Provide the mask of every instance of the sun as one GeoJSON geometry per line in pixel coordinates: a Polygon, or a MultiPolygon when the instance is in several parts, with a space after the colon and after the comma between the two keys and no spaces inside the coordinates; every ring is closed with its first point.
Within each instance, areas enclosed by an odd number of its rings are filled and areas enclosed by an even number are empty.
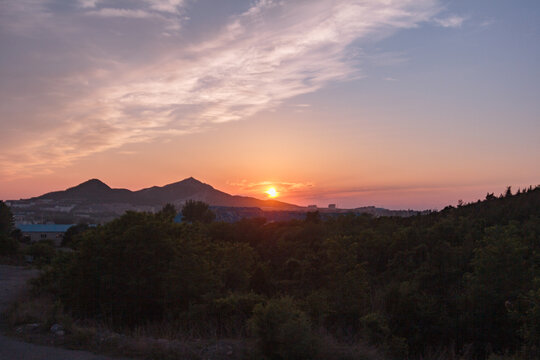
{"type": "Polygon", "coordinates": [[[269,196],[267,197],[273,198],[277,197],[279,194],[274,187],[272,187],[265,191],[265,193],[269,196]]]}

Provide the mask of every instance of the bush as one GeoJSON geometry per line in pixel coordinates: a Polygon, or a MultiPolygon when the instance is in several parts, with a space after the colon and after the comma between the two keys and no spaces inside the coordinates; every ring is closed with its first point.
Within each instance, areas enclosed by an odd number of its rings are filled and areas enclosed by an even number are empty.
{"type": "Polygon", "coordinates": [[[214,300],[211,308],[211,312],[218,320],[218,326],[224,334],[236,335],[235,332],[245,335],[245,327],[247,320],[252,316],[255,305],[262,303],[264,300],[263,296],[253,293],[231,293],[228,296],[214,300]]]}
{"type": "Polygon", "coordinates": [[[19,245],[17,240],[11,237],[4,235],[5,234],[0,234],[0,256],[11,255],[12,255],[16,254],[18,249],[19,245]]]}
{"type": "MultiPolygon", "coordinates": [[[[523,339],[522,351],[527,359],[540,358],[540,286],[536,290],[532,290],[521,298],[521,302],[523,303],[523,309],[521,309],[520,318],[522,325],[519,331],[519,333],[523,339]]],[[[536,279],[537,284],[540,285],[540,279],[536,279]]]]}
{"type": "Polygon", "coordinates": [[[284,297],[272,299],[266,304],[259,304],[255,307],[252,318],[249,321],[249,326],[253,334],[257,337],[259,348],[263,355],[271,359],[312,359],[317,352],[317,345],[316,338],[311,329],[311,325],[305,313],[298,309],[290,297],[284,297]]]}
{"type": "Polygon", "coordinates": [[[398,359],[407,357],[408,347],[405,339],[393,335],[384,316],[378,313],[370,313],[361,318],[360,320],[363,329],[362,333],[369,344],[377,347],[391,357],[398,359]]]}
{"type": "Polygon", "coordinates": [[[7,313],[6,317],[8,324],[12,327],[25,324],[36,323],[43,329],[48,330],[53,324],[58,323],[62,325],[65,330],[70,330],[72,326],[73,320],[69,315],[65,313],[62,303],[49,295],[42,295],[30,299],[21,301],[14,303],[7,313]]]}
{"type": "Polygon", "coordinates": [[[87,224],[81,223],[83,224],[78,224],[70,227],[66,232],[62,240],[61,246],[64,247],[74,247],[76,244],[77,240],[77,236],[83,233],[89,229],[90,228],[87,224]]]}
{"type": "Polygon", "coordinates": [[[33,257],[35,261],[33,261],[35,265],[40,266],[50,264],[55,255],[56,251],[54,246],[51,241],[44,240],[46,241],[40,241],[32,244],[26,249],[25,253],[33,257]]]}

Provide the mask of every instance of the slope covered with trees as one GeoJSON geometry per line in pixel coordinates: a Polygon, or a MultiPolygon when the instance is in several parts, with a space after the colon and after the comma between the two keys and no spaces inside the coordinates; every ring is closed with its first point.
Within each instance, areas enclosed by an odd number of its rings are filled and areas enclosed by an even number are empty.
{"type": "Polygon", "coordinates": [[[17,239],[18,233],[14,226],[13,216],[9,207],[2,201],[0,201],[0,256],[7,256],[12,255],[16,253],[19,246],[17,239]]]}
{"type": "Polygon", "coordinates": [[[484,201],[447,208],[439,212],[408,218],[346,215],[325,221],[313,213],[301,221],[267,223],[264,219],[243,220],[233,224],[202,221],[178,224],[172,223],[170,207],[157,214],[131,212],[118,219],[77,236],[73,242],[75,251],[58,258],[35,286],[42,291],[53,293],[77,318],[99,318],[117,328],[159,322],[172,324],[193,336],[243,337],[256,336],[262,355],[275,359],[323,358],[322,333],[343,344],[365,343],[377,347],[390,359],[419,358],[443,351],[481,360],[493,354],[504,354],[523,359],[536,359],[540,354],[540,186],[512,195],[511,191],[498,198],[489,193],[484,201]]]}

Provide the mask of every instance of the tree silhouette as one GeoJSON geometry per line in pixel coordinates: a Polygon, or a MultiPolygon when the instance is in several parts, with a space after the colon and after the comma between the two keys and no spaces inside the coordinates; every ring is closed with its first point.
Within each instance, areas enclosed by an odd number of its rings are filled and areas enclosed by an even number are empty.
{"type": "Polygon", "coordinates": [[[0,201],[0,233],[7,235],[9,235],[13,229],[14,224],[13,221],[13,216],[9,207],[2,201],[0,201]]]}
{"type": "Polygon", "coordinates": [[[306,215],[305,221],[309,223],[320,223],[321,219],[321,217],[319,211],[315,211],[313,212],[307,212],[306,215]]]}
{"type": "Polygon", "coordinates": [[[158,212],[158,216],[162,218],[164,220],[168,222],[172,222],[176,216],[177,212],[175,206],[169,203],[168,203],[158,212]]]}
{"type": "Polygon", "coordinates": [[[195,222],[208,223],[212,222],[215,218],[215,214],[210,210],[209,205],[201,201],[188,200],[184,205],[182,209],[182,215],[184,220],[188,222],[195,222]]]}

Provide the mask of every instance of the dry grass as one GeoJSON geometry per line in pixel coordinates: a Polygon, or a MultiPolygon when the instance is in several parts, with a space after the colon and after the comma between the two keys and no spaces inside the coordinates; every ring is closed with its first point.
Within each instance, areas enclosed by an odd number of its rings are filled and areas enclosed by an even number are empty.
{"type": "Polygon", "coordinates": [[[323,330],[319,331],[319,351],[318,358],[328,360],[382,360],[386,359],[377,349],[362,342],[358,341],[351,343],[341,343],[337,341],[333,337],[323,330]]]}
{"type": "MultiPolygon", "coordinates": [[[[177,359],[194,360],[210,359],[219,360],[263,359],[257,349],[255,340],[243,337],[225,339],[216,337],[197,337],[191,336],[198,331],[186,331],[185,327],[176,326],[171,322],[150,323],[136,328],[113,331],[109,326],[93,320],[75,321],[64,310],[61,304],[48,294],[20,301],[11,306],[7,314],[6,320],[14,335],[21,337],[27,341],[43,344],[60,346],[80,350],[89,350],[93,352],[116,356],[161,360],[177,359]],[[50,332],[51,324],[62,324],[66,334],[60,337],[50,332]],[[29,324],[38,324],[40,326],[24,327],[29,324]]],[[[383,360],[387,357],[376,349],[360,341],[345,344],[337,341],[328,333],[322,330],[318,334],[318,351],[315,359],[334,360],[383,360]]],[[[458,354],[448,349],[437,349],[428,352],[418,360],[469,360],[471,355],[466,351],[458,354]]],[[[488,360],[514,360],[510,357],[499,357],[492,355],[488,360]]]]}
{"type": "MultiPolygon", "coordinates": [[[[110,327],[93,320],[75,321],[64,310],[60,303],[50,296],[43,295],[29,299],[20,301],[13,305],[7,313],[7,322],[15,335],[23,338],[27,341],[95,352],[110,355],[159,360],[179,359],[192,360],[212,359],[217,360],[263,359],[257,350],[255,340],[244,338],[221,339],[217,338],[196,338],[187,334],[185,329],[168,322],[152,323],[118,332],[112,331],[110,327]],[[50,325],[60,323],[65,330],[65,336],[58,336],[50,332],[50,325]],[[41,324],[28,331],[19,331],[26,324],[41,324]]],[[[387,359],[379,350],[360,341],[346,344],[338,342],[329,334],[321,330],[318,334],[319,341],[316,359],[333,360],[382,360],[387,359]]],[[[447,349],[430,351],[419,360],[465,360],[470,358],[467,353],[459,355],[447,349]]],[[[490,360],[513,360],[507,357],[490,357],[490,360]]]]}
{"type": "MultiPolygon", "coordinates": [[[[177,359],[195,360],[208,359],[219,360],[260,359],[254,340],[243,338],[224,339],[214,338],[195,338],[188,335],[179,327],[166,322],[148,324],[131,329],[125,329],[121,333],[113,331],[107,326],[94,320],[74,321],[51,296],[41,296],[21,301],[12,306],[8,313],[8,322],[14,334],[28,341],[80,350],[88,350],[109,355],[160,360],[177,359]],[[60,323],[65,330],[65,336],[57,336],[49,331],[51,324],[60,323]],[[39,327],[26,331],[22,330],[25,324],[40,324],[39,327]]],[[[316,358],[334,360],[384,360],[374,349],[361,344],[340,344],[327,334],[321,334],[320,351],[316,358]]]]}
{"type": "Polygon", "coordinates": [[[203,359],[230,360],[251,358],[249,354],[253,352],[253,342],[245,339],[197,339],[184,335],[178,328],[166,323],[156,323],[127,330],[123,334],[113,331],[105,325],[94,321],[74,321],[70,315],[66,313],[60,303],[54,300],[51,296],[42,295],[34,298],[19,301],[11,306],[7,313],[7,322],[13,335],[20,337],[28,341],[36,343],[59,346],[81,350],[90,350],[94,352],[117,356],[137,357],[160,360],[175,359],[198,360],[203,359]],[[50,332],[50,327],[57,323],[62,325],[66,333],[62,336],[58,336],[50,332]],[[37,326],[28,326],[31,324],[40,324],[37,326]]]}
{"type": "MultiPolygon", "coordinates": [[[[13,305],[7,313],[7,322],[15,335],[23,338],[27,341],[70,348],[80,350],[89,350],[93,352],[116,356],[161,360],[177,359],[194,360],[208,359],[219,360],[263,359],[257,351],[255,340],[241,337],[225,339],[206,337],[202,338],[190,335],[198,331],[186,331],[185,327],[176,326],[170,322],[151,323],[133,328],[114,331],[107,325],[93,320],[75,321],[52,296],[43,295],[20,301],[13,305]],[[58,336],[50,332],[51,324],[60,323],[65,330],[65,336],[58,336]],[[38,328],[33,328],[29,331],[19,331],[26,324],[40,324],[38,328]]],[[[382,360],[387,359],[380,351],[360,341],[345,344],[337,341],[327,332],[320,330],[318,334],[318,351],[315,359],[336,360],[382,360]]],[[[468,360],[467,354],[459,355],[447,349],[430,352],[419,360],[468,360]]],[[[509,358],[494,358],[489,360],[512,360],[509,358]]]]}
{"type": "Polygon", "coordinates": [[[48,325],[49,326],[61,320],[66,320],[60,305],[50,296],[41,296],[14,303],[7,312],[7,321],[10,327],[14,327],[20,325],[32,323],[38,323],[44,327],[48,325]]]}

